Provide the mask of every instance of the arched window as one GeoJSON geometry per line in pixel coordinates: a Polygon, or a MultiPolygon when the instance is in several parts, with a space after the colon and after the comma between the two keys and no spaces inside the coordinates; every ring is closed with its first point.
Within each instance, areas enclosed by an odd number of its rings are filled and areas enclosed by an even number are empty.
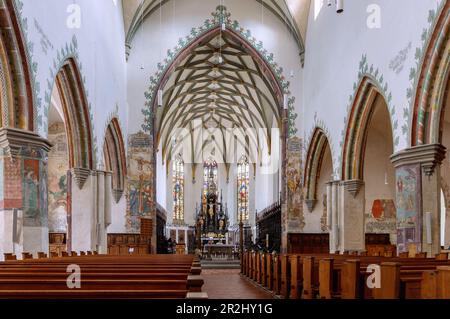
{"type": "Polygon", "coordinates": [[[218,167],[217,162],[211,159],[209,159],[204,162],[203,169],[204,169],[203,194],[203,201],[206,202],[206,197],[210,182],[211,184],[212,181],[217,188],[218,178],[218,167]]]}
{"type": "Polygon", "coordinates": [[[249,221],[249,165],[247,157],[243,156],[240,160],[237,165],[237,188],[238,192],[237,195],[238,221],[249,221]]]}
{"type": "Polygon", "coordinates": [[[184,222],[184,163],[180,155],[178,155],[173,162],[173,170],[172,174],[173,178],[173,217],[174,221],[184,222]]]}

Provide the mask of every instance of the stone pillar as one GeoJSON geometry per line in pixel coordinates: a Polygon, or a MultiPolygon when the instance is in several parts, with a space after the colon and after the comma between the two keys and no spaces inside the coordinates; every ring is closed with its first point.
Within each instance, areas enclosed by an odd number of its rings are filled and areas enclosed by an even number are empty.
{"type": "Polygon", "coordinates": [[[89,174],[84,174],[85,178],[83,182],[79,184],[80,176],[76,177],[76,171],[80,171],[80,169],[72,169],[74,177],[71,182],[77,184],[72,186],[72,227],[71,234],[72,250],[77,251],[84,251],[95,250],[102,254],[108,253],[107,240],[107,228],[111,221],[111,202],[112,198],[111,181],[111,173],[99,170],[91,171],[83,169],[84,173],[89,172],[89,174]],[[83,185],[80,189],[77,185],[83,185]]]}
{"type": "Polygon", "coordinates": [[[339,221],[338,212],[338,195],[339,181],[332,181],[327,183],[327,226],[329,230],[329,235],[330,253],[334,253],[339,250],[338,222],[339,221]]]}
{"type": "Polygon", "coordinates": [[[48,236],[48,208],[47,171],[48,155],[51,145],[47,140],[32,132],[11,128],[0,128],[0,260],[3,260],[3,253],[12,253],[19,257],[22,252],[36,253],[41,251],[47,253],[49,249],[48,236]]]}
{"type": "Polygon", "coordinates": [[[414,147],[404,150],[391,156],[391,160],[396,170],[396,196],[397,218],[397,249],[398,253],[411,251],[423,252],[427,252],[428,256],[433,256],[440,252],[440,192],[441,188],[440,177],[440,165],[445,157],[446,148],[439,144],[429,144],[414,147]],[[427,212],[431,212],[431,244],[427,240],[427,233],[425,217],[427,212]]]}
{"type": "Polygon", "coordinates": [[[339,218],[338,227],[338,236],[339,240],[338,244],[339,250],[342,253],[346,251],[365,251],[364,213],[365,207],[365,199],[364,182],[360,180],[340,181],[338,196],[338,214],[339,218]]]}
{"type": "Polygon", "coordinates": [[[80,168],[71,168],[72,182],[72,191],[71,198],[72,202],[71,223],[71,248],[72,251],[97,251],[97,248],[95,238],[95,228],[94,211],[97,204],[98,197],[96,192],[97,174],[88,169],[80,168]]]}

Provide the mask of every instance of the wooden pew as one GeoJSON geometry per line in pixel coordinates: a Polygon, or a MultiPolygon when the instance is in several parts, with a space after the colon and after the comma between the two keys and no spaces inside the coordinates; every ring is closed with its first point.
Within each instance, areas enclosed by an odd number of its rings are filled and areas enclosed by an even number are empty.
{"type": "Polygon", "coordinates": [[[273,259],[273,284],[272,289],[275,295],[280,295],[281,291],[281,266],[280,255],[276,254],[274,254],[273,259]]]}
{"type": "Polygon", "coordinates": [[[303,258],[303,288],[302,299],[314,299],[317,291],[317,287],[314,284],[314,279],[316,275],[315,269],[314,266],[315,261],[315,257],[310,256],[306,256],[304,257],[303,258]]]}
{"type": "Polygon", "coordinates": [[[206,295],[200,291],[204,280],[199,276],[190,273],[197,268],[192,266],[197,264],[192,258],[160,256],[156,255],[145,258],[109,258],[105,256],[76,256],[71,257],[12,261],[0,263],[0,298],[40,298],[91,298],[96,299],[103,298],[184,298],[189,295],[193,298],[202,298],[206,295]],[[82,289],[70,290],[67,286],[67,265],[74,263],[80,265],[82,276],[82,289]]]}
{"type": "Polygon", "coordinates": [[[302,277],[303,270],[301,264],[301,257],[298,255],[291,255],[289,256],[290,268],[290,293],[289,295],[290,299],[300,299],[302,293],[303,287],[303,275],[302,277]]]}
{"type": "Polygon", "coordinates": [[[289,255],[284,254],[279,256],[281,264],[281,282],[280,295],[284,298],[289,298],[290,288],[290,270],[289,255]]]}
{"type": "Polygon", "coordinates": [[[266,260],[265,262],[266,257],[266,253],[265,252],[261,252],[263,253],[260,253],[260,261],[259,265],[260,269],[260,273],[259,284],[265,287],[266,285],[266,260]]]}
{"type": "Polygon", "coordinates": [[[266,256],[266,285],[267,289],[271,290],[272,292],[273,288],[273,254],[269,253],[267,253],[266,256]]]}
{"type": "Polygon", "coordinates": [[[261,270],[260,265],[261,261],[260,252],[256,252],[255,257],[255,276],[254,280],[258,283],[260,283],[261,274],[261,270]]]}

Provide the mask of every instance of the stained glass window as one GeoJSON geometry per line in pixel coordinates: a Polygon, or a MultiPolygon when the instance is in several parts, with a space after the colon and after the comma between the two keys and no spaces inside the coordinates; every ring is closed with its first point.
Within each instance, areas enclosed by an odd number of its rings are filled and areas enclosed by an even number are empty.
{"type": "Polygon", "coordinates": [[[249,165],[247,157],[243,156],[240,160],[237,165],[237,185],[238,195],[237,193],[238,220],[247,221],[249,220],[249,165]]]}
{"type": "Polygon", "coordinates": [[[175,221],[184,221],[184,163],[180,155],[178,155],[173,162],[173,173],[172,171],[173,177],[173,217],[175,221]]]}
{"type": "Polygon", "coordinates": [[[204,162],[203,168],[204,170],[204,179],[203,194],[203,198],[204,204],[206,201],[206,195],[207,195],[210,178],[212,175],[212,180],[216,186],[217,188],[218,178],[218,167],[217,162],[211,159],[209,159],[204,162]]]}

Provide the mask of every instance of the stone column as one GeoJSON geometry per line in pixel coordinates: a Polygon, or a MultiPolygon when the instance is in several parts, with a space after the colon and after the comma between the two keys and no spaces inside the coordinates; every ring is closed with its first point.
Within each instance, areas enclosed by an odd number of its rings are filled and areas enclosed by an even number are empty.
{"type": "Polygon", "coordinates": [[[396,170],[396,196],[397,218],[397,252],[407,252],[410,250],[420,252],[427,252],[428,256],[431,257],[440,252],[440,192],[441,188],[440,177],[440,165],[445,157],[446,148],[439,144],[428,144],[410,148],[390,156],[396,170]],[[431,244],[427,240],[427,233],[425,217],[427,212],[431,212],[431,244]]]}
{"type": "Polygon", "coordinates": [[[329,230],[329,236],[330,252],[333,253],[340,250],[338,245],[339,243],[338,228],[339,224],[338,223],[339,219],[338,212],[338,195],[339,181],[332,181],[327,183],[327,226],[329,230]]]}
{"type": "Polygon", "coordinates": [[[29,252],[35,254],[40,251],[48,253],[49,248],[48,237],[48,206],[47,173],[48,153],[52,145],[47,140],[32,132],[11,128],[0,128],[0,260],[3,260],[3,253],[15,253],[19,258],[22,252],[29,252]]]}
{"type": "Polygon", "coordinates": [[[364,218],[365,202],[364,182],[360,180],[340,181],[338,195],[338,214],[339,218],[338,225],[338,235],[339,241],[338,246],[341,253],[348,251],[361,251],[365,250],[364,218]]]}
{"type": "Polygon", "coordinates": [[[71,231],[69,232],[71,235],[71,247],[72,251],[97,251],[96,240],[95,241],[96,233],[96,217],[95,212],[97,204],[98,198],[96,190],[97,186],[97,173],[88,169],[82,168],[71,168],[72,175],[72,184],[71,205],[72,209],[71,216],[71,231]]]}
{"type": "MultiPolygon", "coordinates": [[[[95,250],[102,254],[108,253],[107,240],[107,228],[111,221],[111,203],[112,199],[111,180],[111,173],[98,170],[91,171],[82,169],[82,173],[89,173],[84,175],[86,179],[82,183],[78,183],[81,179],[79,175],[73,178],[71,182],[77,184],[72,186],[73,190],[72,197],[72,230],[71,232],[72,250],[77,251],[84,251],[95,250]],[[76,185],[82,185],[81,189],[76,185]]],[[[72,169],[73,172],[80,171],[80,169],[72,169]]]]}

